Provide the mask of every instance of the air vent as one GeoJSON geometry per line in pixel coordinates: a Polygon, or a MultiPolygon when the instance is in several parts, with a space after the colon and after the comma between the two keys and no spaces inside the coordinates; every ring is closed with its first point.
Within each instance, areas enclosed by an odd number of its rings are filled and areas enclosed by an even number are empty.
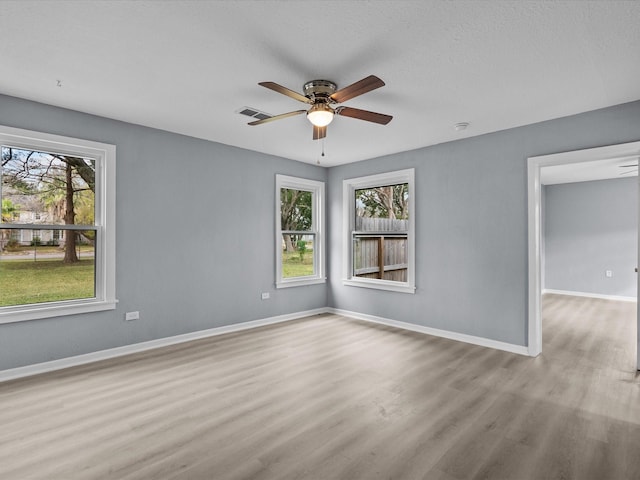
{"type": "Polygon", "coordinates": [[[260,111],[251,107],[243,107],[236,111],[237,113],[251,117],[260,120],[267,119],[273,116],[265,112],[260,111]]]}

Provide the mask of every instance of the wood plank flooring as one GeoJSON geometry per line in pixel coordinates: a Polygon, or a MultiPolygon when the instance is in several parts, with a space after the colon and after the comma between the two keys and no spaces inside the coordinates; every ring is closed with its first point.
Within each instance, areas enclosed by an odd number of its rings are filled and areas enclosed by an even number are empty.
{"type": "Polygon", "coordinates": [[[440,480],[469,479],[640,479],[640,379],[635,370],[635,303],[550,295],[544,298],[543,354],[536,359],[331,315],[324,315],[212,338],[0,384],[0,479],[62,479],[417,479],[440,480]]]}

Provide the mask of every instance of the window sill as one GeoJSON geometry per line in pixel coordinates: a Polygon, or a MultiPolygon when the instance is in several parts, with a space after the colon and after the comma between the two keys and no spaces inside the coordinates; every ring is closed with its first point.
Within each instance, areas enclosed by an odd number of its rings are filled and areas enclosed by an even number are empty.
{"type": "Polygon", "coordinates": [[[276,283],[276,289],[294,287],[300,286],[317,284],[321,284],[326,282],[326,278],[320,278],[315,277],[309,278],[292,279],[276,283]]]}
{"type": "Polygon", "coordinates": [[[12,307],[0,307],[0,324],[4,324],[17,322],[35,320],[77,314],[87,313],[110,310],[114,310],[117,304],[117,300],[102,301],[98,300],[90,300],[86,301],[68,302],[61,302],[12,307]]]}
{"type": "Polygon", "coordinates": [[[376,280],[356,279],[350,278],[352,279],[343,279],[343,285],[381,290],[404,293],[415,294],[416,287],[410,284],[383,280],[376,280]]]}

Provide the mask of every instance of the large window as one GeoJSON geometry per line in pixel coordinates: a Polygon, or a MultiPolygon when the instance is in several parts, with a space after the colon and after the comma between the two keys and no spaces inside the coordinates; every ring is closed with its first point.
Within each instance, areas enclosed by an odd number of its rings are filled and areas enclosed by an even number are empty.
{"type": "Polygon", "coordinates": [[[115,308],[115,146],[5,127],[0,127],[0,196],[2,203],[2,214],[0,224],[0,323],[103,310],[115,308]]]}
{"type": "Polygon", "coordinates": [[[324,282],[324,246],[323,219],[324,183],[310,180],[280,175],[276,175],[276,287],[280,288],[324,282]]]}
{"type": "Polygon", "coordinates": [[[414,228],[414,169],[409,169],[389,173],[344,180],[343,187],[345,244],[344,253],[345,262],[344,273],[344,284],[348,285],[412,293],[415,291],[414,258],[415,247],[414,228]]]}

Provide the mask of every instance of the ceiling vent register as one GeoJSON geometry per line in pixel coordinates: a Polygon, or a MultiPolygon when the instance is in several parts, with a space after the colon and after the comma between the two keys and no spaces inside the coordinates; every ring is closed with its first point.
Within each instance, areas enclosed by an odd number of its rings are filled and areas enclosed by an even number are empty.
{"type": "Polygon", "coordinates": [[[237,113],[248,116],[254,118],[258,120],[262,120],[267,119],[272,117],[272,115],[261,111],[254,108],[245,106],[236,111],[237,113]]]}

